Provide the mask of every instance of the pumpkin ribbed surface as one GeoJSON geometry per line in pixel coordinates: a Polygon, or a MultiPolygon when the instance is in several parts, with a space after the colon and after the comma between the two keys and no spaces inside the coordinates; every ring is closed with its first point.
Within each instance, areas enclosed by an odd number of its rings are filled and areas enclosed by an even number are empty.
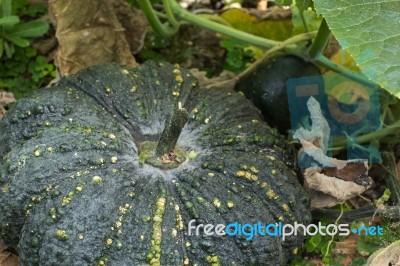
{"type": "Polygon", "coordinates": [[[309,223],[308,200],[288,164],[289,158],[283,138],[263,121],[258,110],[242,96],[228,89],[201,89],[187,71],[166,63],[148,62],[137,68],[127,70],[113,64],[94,66],[63,79],[54,88],[37,90],[31,97],[19,100],[0,122],[0,238],[19,253],[21,265],[269,265],[286,264],[294,249],[302,244],[302,236],[289,237],[283,242],[280,237],[257,236],[248,242],[245,236],[224,236],[188,235],[187,224],[194,218],[197,223],[228,224],[233,222],[248,223],[266,222],[309,223]],[[190,116],[179,137],[176,147],[184,156],[173,169],[160,168],[146,162],[148,152],[146,143],[156,143],[179,101],[190,116]]]}

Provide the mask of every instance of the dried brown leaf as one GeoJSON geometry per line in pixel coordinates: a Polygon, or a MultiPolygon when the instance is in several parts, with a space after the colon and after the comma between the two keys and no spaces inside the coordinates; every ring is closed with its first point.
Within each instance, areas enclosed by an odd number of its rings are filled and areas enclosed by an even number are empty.
{"type": "Polygon", "coordinates": [[[121,25],[113,5],[120,0],[89,0],[85,1],[75,0],[62,1],[58,0],[51,0],[49,3],[49,9],[56,27],[56,37],[59,43],[59,47],[55,57],[56,64],[59,68],[62,75],[69,73],[74,73],[85,67],[92,65],[111,62],[115,62],[123,66],[136,66],[137,64],[131,52],[129,44],[126,38],[125,28],[121,25]]]}
{"type": "Polygon", "coordinates": [[[9,104],[15,102],[16,99],[15,98],[13,94],[9,92],[4,91],[0,91],[0,119],[5,115],[6,111],[5,107],[9,104]]]}
{"type": "Polygon", "coordinates": [[[18,257],[7,250],[7,248],[2,240],[1,242],[0,240],[0,266],[19,266],[19,264],[18,257]]]}
{"type": "Polygon", "coordinates": [[[387,248],[380,249],[371,255],[368,260],[366,265],[369,266],[378,266],[385,265],[400,266],[400,240],[399,240],[386,247],[387,248]]]}
{"type": "Polygon", "coordinates": [[[311,208],[318,208],[331,207],[354,197],[363,193],[369,187],[362,186],[350,181],[346,181],[339,179],[335,177],[327,176],[318,172],[314,172],[310,173],[307,168],[305,172],[306,179],[305,180],[308,189],[321,192],[329,197],[322,197],[322,195],[313,193],[314,197],[311,198],[311,208]]]}
{"type": "Polygon", "coordinates": [[[15,98],[13,94],[9,92],[4,91],[0,91],[0,105],[4,107],[11,103],[15,102],[16,99],[15,98]]]}

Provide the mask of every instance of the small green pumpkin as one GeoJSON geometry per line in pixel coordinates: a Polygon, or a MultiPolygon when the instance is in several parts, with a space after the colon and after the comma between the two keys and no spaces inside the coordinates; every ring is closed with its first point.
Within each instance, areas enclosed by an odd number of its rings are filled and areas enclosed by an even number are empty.
{"type": "Polygon", "coordinates": [[[286,133],[290,128],[290,116],[288,102],[288,97],[286,85],[287,80],[294,78],[321,75],[320,70],[312,63],[300,57],[289,54],[274,56],[257,66],[254,71],[250,72],[242,77],[235,86],[235,90],[243,92],[247,98],[251,100],[261,111],[265,119],[270,125],[278,128],[281,133],[286,133]]]}
{"type": "Polygon", "coordinates": [[[245,236],[206,236],[202,230],[198,236],[188,234],[188,222],[194,219],[196,224],[256,223],[260,222],[306,223],[310,221],[307,198],[288,164],[289,158],[283,137],[265,123],[256,108],[242,96],[228,89],[201,89],[187,71],[166,63],[148,62],[135,69],[125,70],[113,64],[94,66],[63,79],[54,88],[37,90],[30,98],[21,99],[6,115],[0,123],[0,237],[17,252],[22,265],[284,265],[302,243],[303,236],[290,236],[283,242],[280,237],[257,236],[248,242],[245,236]]]}

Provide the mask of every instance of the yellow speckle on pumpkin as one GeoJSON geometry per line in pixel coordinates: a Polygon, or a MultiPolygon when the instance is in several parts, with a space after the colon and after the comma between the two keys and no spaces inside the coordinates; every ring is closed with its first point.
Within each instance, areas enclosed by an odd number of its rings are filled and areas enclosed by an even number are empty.
{"type": "Polygon", "coordinates": [[[71,200],[72,201],[74,194],[74,192],[70,192],[65,196],[63,198],[61,204],[61,206],[65,206],[69,204],[70,204],[71,200]]]}
{"type": "Polygon", "coordinates": [[[92,181],[96,183],[101,183],[103,179],[99,176],[94,176],[93,178],[92,176],[92,181]]]}
{"type": "Polygon", "coordinates": [[[185,257],[184,260],[184,265],[189,265],[190,262],[188,257],[185,257]]]}
{"type": "Polygon", "coordinates": [[[287,204],[283,204],[282,207],[284,210],[284,211],[288,212],[290,209],[288,205],[287,204]]]}
{"type": "Polygon", "coordinates": [[[260,172],[259,171],[256,166],[251,166],[250,169],[252,172],[256,174],[260,172]]]}
{"type": "Polygon", "coordinates": [[[276,170],[274,169],[272,169],[271,172],[271,174],[275,175],[276,174],[276,170]]]}
{"type": "Polygon", "coordinates": [[[266,194],[269,199],[273,199],[276,195],[274,191],[271,189],[266,193],[266,194]]]}
{"type": "Polygon", "coordinates": [[[129,74],[129,71],[125,69],[123,69],[122,72],[124,74],[129,74]]]}
{"type": "Polygon", "coordinates": [[[207,175],[210,177],[212,177],[216,174],[212,173],[209,173],[207,175]]]}
{"type": "Polygon", "coordinates": [[[296,248],[294,248],[292,252],[294,254],[292,255],[297,255],[298,251],[298,250],[297,246],[296,248]]]}
{"type": "Polygon", "coordinates": [[[227,204],[228,209],[229,208],[233,208],[234,206],[234,202],[232,201],[228,201],[227,204]]]}
{"type": "Polygon", "coordinates": [[[218,256],[207,256],[206,261],[207,259],[208,264],[209,263],[213,266],[219,266],[220,264],[219,265],[219,260],[218,256]]]}
{"type": "Polygon", "coordinates": [[[235,174],[239,177],[243,177],[248,180],[251,181],[256,181],[258,180],[258,176],[253,174],[249,172],[240,170],[235,174]]]}
{"type": "Polygon", "coordinates": [[[132,92],[136,92],[137,90],[137,86],[131,86],[133,87],[129,90],[132,92]]]}
{"type": "Polygon", "coordinates": [[[218,208],[222,207],[221,206],[221,202],[218,198],[214,198],[213,201],[213,205],[218,208]]]}
{"type": "Polygon", "coordinates": [[[6,184],[2,187],[2,192],[4,193],[8,193],[9,191],[9,186],[10,185],[6,184]]]}
{"type": "Polygon", "coordinates": [[[74,189],[78,192],[81,192],[83,189],[83,187],[79,185],[74,189]]]}
{"type": "Polygon", "coordinates": [[[114,164],[117,162],[118,158],[114,156],[112,157],[111,158],[111,163],[114,164]]]}
{"type": "Polygon", "coordinates": [[[112,245],[113,241],[112,239],[108,238],[106,241],[107,246],[108,245],[112,245]]]}
{"type": "Polygon", "coordinates": [[[183,78],[180,71],[178,69],[179,72],[174,73],[176,74],[175,79],[179,84],[180,86],[183,82],[183,78]]]}
{"type": "Polygon", "coordinates": [[[35,155],[33,156],[39,157],[41,154],[40,150],[36,149],[38,150],[35,150],[33,154],[35,155]]]}
{"type": "Polygon", "coordinates": [[[192,159],[196,158],[198,154],[197,153],[197,152],[193,150],[192,149],[188,155],[188,158],[191,159],[192,159]]]}
{"type": "Polygon", "coordinates": [[[126,214],[127,210],[128,209],[121,206],[119,208],[119,213],[122,215],[126,214]]]}
{"type": "Polygon", "coordinates": [[[66,231],[61,229],[57,229],[55,233],[56,237],[62,239],[67,239],[68,237],[68,235],[66,231]]]}
{"type": "Polygon", "coordinates": [[[236,174],[236,176],[240,177],[244,177],[246,172],[244,171],[238,171],[236,174]]]}
{"type": "Polygon", "coordinates": [[[116,136],[113,134],[111,133],[107,136],[112,140],[116,139],[116,136]]]}
{"type": "Polygon", "coordinates": [[[79,240],[83,240],[84,238],[83,234],[78,234],[78,238],[79,240]]]}
{"type": "Polygon", "coordinates": [[[172,94],[173,96],[178,97],[180,95],[178,91],[173,91],[172,94]]]}
{"type": "Polygon", "coordinates": [[[47,152],[53,152],[53,148],[51,147],[49,147],[45,150],[47,150],[47,152]]]}

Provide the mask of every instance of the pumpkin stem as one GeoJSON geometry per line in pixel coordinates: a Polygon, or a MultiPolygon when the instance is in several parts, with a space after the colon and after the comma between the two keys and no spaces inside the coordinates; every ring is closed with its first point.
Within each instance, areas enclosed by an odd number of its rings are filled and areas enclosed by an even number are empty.
{"type": "Polygon", "coordinates": [[[189,115],[186,109],[182,108],[180,101],[174,111],[171,117],[167,122],[156,148],[156,155],[159,156],[170,153],[174,152],[175,146],[178,140],[180,134],[184,126],[189,119],[189,115]]]}

